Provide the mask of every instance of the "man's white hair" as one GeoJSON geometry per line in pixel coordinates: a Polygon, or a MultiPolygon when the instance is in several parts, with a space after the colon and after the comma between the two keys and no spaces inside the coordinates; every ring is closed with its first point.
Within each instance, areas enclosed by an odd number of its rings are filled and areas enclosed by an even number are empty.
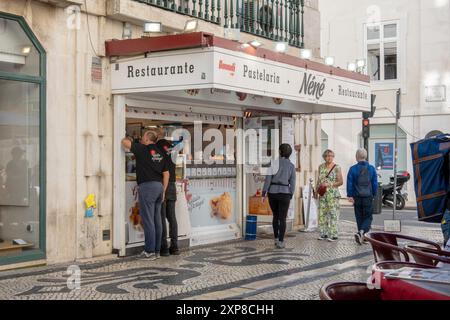
{"type": "Polygon", "coordinates": [[[158,135],[155,131],[151,130],[149,130],[144,133],[144,137],[148,138],[151,142],[155,142],[156,143],[158,139],[158,135]]]}
{"type": "Polygon", "coordinates": [[[362,161],[367,160],[368,154],[366,150],[364,149],[358,149],[356,153],[356,158],[358,161],[362,161]]]}

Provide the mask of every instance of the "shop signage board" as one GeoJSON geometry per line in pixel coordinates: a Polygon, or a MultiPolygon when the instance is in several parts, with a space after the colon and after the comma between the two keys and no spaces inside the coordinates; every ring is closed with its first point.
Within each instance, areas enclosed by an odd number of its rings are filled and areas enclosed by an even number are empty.
{"type": "Polygon", "coordinates": [[[306,69],[221,48],[213,47],[151,54],[146,58],[117,62],[112,69],[112,88],[113,94],[140,92],[155,92],[215,88],[263,96],[321,105],[361,111],[370,111],[371,92],[369,83],[306,69]]]}

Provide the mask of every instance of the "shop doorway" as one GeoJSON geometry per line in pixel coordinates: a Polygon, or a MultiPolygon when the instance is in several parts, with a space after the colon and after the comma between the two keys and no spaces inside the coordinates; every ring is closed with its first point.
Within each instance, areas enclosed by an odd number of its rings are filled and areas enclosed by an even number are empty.
{"type": "MultiPolygon", "coordinates": [[[[135,142],[139,142],[145,131],[151,130],[157,133],[159,139],[165,139],[172,142],[172,150],[175,154],[177,195],[176,212],[179,234],[179,246],[183,248],[236,239],[242,236],[242,202],[241,191],[242,179],[237,159],[239,148],[236,133],[237,129],[242,125],[242,119],[235,116],[204,114],[182,111],[172,111],[134,107],[127,106],[125,112],[125,129],[128,136],[132,137],[135,142]]],[[[127,254],[132,254],[143,245],[144,239],[143,229],[139,217],[138,189],[136,181],[135,166],[133,153],[125,152],[125,202],[123,220],[125,232],[124,240],[127,254]]]]}

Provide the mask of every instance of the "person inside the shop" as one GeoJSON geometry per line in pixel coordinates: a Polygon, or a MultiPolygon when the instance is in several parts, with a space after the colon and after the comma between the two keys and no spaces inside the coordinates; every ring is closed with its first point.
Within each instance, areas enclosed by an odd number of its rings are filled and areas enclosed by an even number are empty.
{"type": "Polygon", "coordinates": [[[176,216],[176,203],[177,199],[176,180],[176,165],[173,161],[172,156],[172,143],[165,139],[162,139],[157,142],[157,146],[164,154],[169,167],[169,171],[170,175],[168,188],[165,194],[165,200],[162,205],[161,215],[162,225],[162,235],[161,256],[178,255],[180,254],[178,247],[178,228],[176,216]],[[167,236],[167,231],[166,218],[169,224],[170,248],[168,247],[167,236]]]}
{"type": "Polygon", "coordinates": [[[319,240],[326,240],[333,242],[338,240],[338,226],[340,210],[340,206],[339,202],[341,197],[338,188],[343,185],[343,178],[340,166],[334,162],[335,154],[332,150],[326,150],[323,154],[324,163],[319,166],[319,176],[316,188],[315,196],[319,198],[319,229],[320,235],[319,240]]]}
{"type": "Polygon", "coordinates": [[[285,249],[285,244],[284,240],[286,229],[286,220],[291,201],[295,192],[296,178],[296,172],[294,164],[290,160],[293,150],[289,144],[282,144],[279,149],[280,156],[278,170],[275,174],[266,176],[263,192],[264,202],[268,195],[269,203],[273,213],[273,226],[275,241],[275,247],[279,249],[285,249]]]}
{"type": "Polygon", "coordinates": [[[140,214],[143,222],[145,241],[144,251],[141,253],[140,257],[151,260],[155,260],[160,258],[162,231],[161,208],[169,182],[169,166],[163,153],[156,145],[157,139],[157,134],[152,131],[147,131],[143,136],[140,143],[134,142],[132,138],[124,138],[121,143],[125,149],[130,151],[135,155],[136,161],[136,172],[138,188],[140,214]]]}

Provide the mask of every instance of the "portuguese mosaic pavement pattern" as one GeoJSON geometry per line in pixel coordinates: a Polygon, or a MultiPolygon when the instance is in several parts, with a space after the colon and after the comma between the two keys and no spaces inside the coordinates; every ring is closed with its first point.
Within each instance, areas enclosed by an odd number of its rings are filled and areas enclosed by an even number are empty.
{"type": "MultiPolygon", "coordinates": [[[[260,239],[252,242],[240,241],[197,248],[184,252],[179,256],[173,256],[155,261],[148,261],[132,257],[75,264],[75,268],[80,268],[80,288],[75,290],[68,289],[76,283],[74,276],[67,273],[70,264],[7,272],[0,272],[0,299],[79,299],[86,300],[109,299],[228,299],[236,300],[245,299],[318,299],[318,293],[321,286],[328,282],[346,280],[366,281],[369,276],[368,270],[373,263],[370,245],[358,246],[354,243],[353,234],[354,224],[341,221],[340,227],[341,233],[340,241],[333,243],[318,241],[315,233],[291,232],[287,239],[287,248],[283,250],[276,250],[270,237],[260,239]]],[[[420,229],[420,236],[441,242],[440,229],[420,229]]],[[[410,228],[403,231],[408,234],[417,235],[418,229],[410,228]]]]}

